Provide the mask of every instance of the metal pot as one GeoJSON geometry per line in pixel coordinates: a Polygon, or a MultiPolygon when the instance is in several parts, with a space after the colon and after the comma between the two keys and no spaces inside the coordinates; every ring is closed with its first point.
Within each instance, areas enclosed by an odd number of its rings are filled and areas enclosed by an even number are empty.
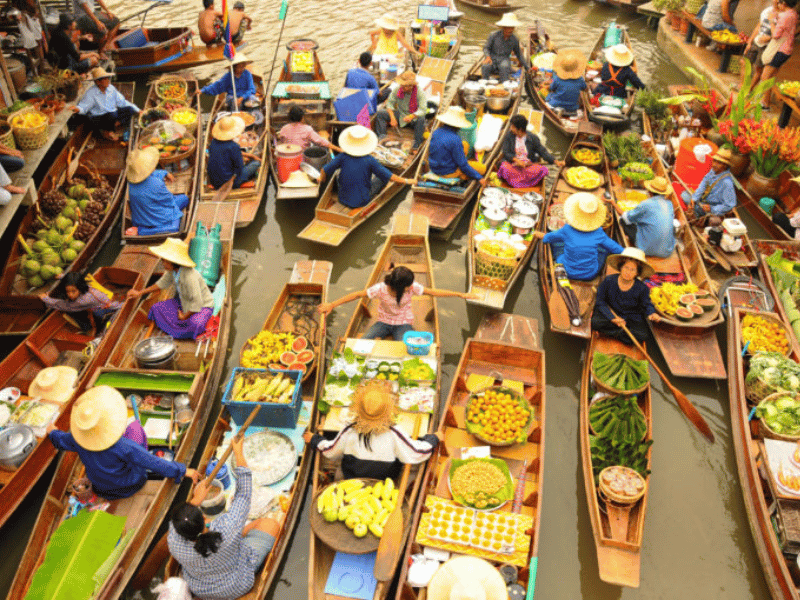
{"type": "Polygon", "coordinates": [[[330,153],[328,149],[320,146],[312,146],[303,150],[303,163],[307,164],[313,167],[318,171],[322,169],[322,167],[330,161],[330,153]]]}
{"type": "Polygon", "coordinates": [[[483,108],[487,102],[487,98],[483,95],[479,94],[468,94],[464,96],[465,112],[469,112],[474,111],[480,112],[483,108]]]}
{"type": "Polygon", "coordinates": [[[483,215],[486,220],[488,225],[492,228],[496,228],[503,224],[507,216],[505,211],[493,208],[488,208],[483,211],[483,215]]]}
{"type": "Polygon", "coordinates": [[[511,103],[513,95],[509,94],[505,96],[488,96],[486,99],[486,107],[491,111],[498,112],[502,112],[506,111],[509,107],[511,103]]]}
{"type": "Polygon", "coordinates": [[[154,369],[168,369],[174,362],[174,358],[178,347],[172,337],[168,336],[146,338],[137,343],[133,351],[134,357],[139,368],[154,369]]]}
{"type": "Polygon", "coordinates": [[[510,216],[509,222],[513,229],[513,233],[525,236],[529,234],[535,224],[535,222],[532,217],[520,214],[510,216]]]}
{"type": "Polygon", "coordinates": [[[190,408],[191,402],[189,395],[184,393],[176,395],[174,399],[174,406],[177,412],[178,411],[185,408],[190,408]]]}
{"type": "Polygon", "coordinates": [[[0,432],[0,469],[11,471],[16,470],[32,452],[36,445],[36,437],[31,427],[21,424],[17,424],[9,427],[0,432]]]}

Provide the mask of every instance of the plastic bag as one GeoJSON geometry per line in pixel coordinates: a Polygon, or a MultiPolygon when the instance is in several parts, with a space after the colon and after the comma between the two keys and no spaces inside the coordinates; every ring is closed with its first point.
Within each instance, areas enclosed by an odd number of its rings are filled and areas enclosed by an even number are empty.
{"type": "Polygon", "coordinates": [[[179,577],[171,577],[164,582],[156,586],[152,591],[154,594],[158,594],[157,600],[192,600],[192,595],[185,580],[179,577]]]}

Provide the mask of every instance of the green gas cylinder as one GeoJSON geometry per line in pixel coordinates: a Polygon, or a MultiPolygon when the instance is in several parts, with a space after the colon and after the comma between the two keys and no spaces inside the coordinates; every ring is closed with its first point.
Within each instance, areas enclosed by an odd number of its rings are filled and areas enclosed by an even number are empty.
{"type": "Polygon", "coordinates": [[[214,286],[218,280],[219,274],[219,268],[221,253],[221,245],[220,236],[221,226],[218,222],[209,233],[203,222],[198,222],[195,237],[190,241],[189,255],[196,264],[196,268],[209,286],[214,286]]]}

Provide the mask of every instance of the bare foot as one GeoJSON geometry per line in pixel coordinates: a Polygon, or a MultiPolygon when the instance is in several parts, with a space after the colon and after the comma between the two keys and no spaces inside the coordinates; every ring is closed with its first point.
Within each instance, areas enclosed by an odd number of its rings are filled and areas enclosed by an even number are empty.
{"type": "Polygon", "coordinates": [[[110,141],[117,141],[119,140],[119,136],[115,132],[107,131],[102,131],[101,134],[104,138],[110,141]]]}
{"type": "Polygon", "coordinates": [[[7,185],[9,186],[5,186],[5,189],[13,194],[21,194],[25,193],[26,189],[22,187],[11,185],[7,185]]]}

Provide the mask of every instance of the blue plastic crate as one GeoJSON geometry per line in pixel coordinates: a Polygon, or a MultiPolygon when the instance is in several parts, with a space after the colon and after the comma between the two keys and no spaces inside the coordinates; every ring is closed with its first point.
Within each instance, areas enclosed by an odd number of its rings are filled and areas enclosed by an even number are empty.
{"type": "Polygon", "coordinates": [[[403,342],[405,343],[408,354],[415,355],[428,355],[429,353],[431,344],[433,343],[434,337],[431,332],[423,331],[425,332],[417,331],[407,331],[403,336],[403,342]],[[422,344],[414,344],[409,342],[408,339],[413,337],[419,337],[423,338],[427,341],[422,344]]]}
{"type": "Polygon", "coordinates": [[[302,375],[300,371],[279,371],[271,369],[251,369],[236,367],[228,380],[222,400],[222,404],[227,408],[234,422],[238,425],[243,424],[255,406],[260,404],[261,408],[252,424],[256,426],[292,428],[296,426],[302,403],[301,387],[302,375]],[[234,402],[231,398],[234,381],[240,373],[269,373],[276,374],[280,372],[287,375],[295,380],[292,402],[288,404],[280,404],[265,402],[234,402]]]}

